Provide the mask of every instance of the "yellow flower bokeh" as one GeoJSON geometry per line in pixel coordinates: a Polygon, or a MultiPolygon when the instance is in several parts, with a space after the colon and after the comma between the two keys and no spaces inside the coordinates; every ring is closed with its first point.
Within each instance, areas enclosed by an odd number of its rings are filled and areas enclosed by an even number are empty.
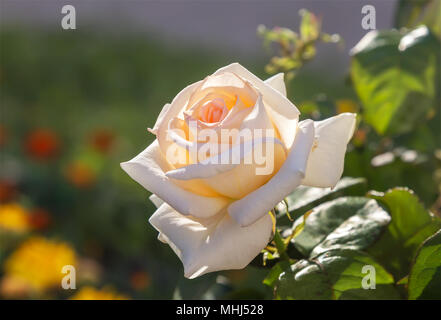
{"type": "Polygon", "coordinates": [[[33,237],[21,244],[19,248],[10,255],[6,261],[4,266],[5,276],[17,279],[26,283],[36,291],[41,292],[49,288],[61,285],[61,281],[65,274],[61,273],[63,266],[67,265],[71,265],[75,266],[76,258],[75,252],[68,244],[50,240],[40,237],[33,237]]]}
{"type": "Polygon", "coordinates": [[[352,100],[348,99],[341,99],[336,101],[337,113],[339,114],[349,112],[354,113],[358,112],[358,107],[356,102],[352,100]]]}
{"type": "Polygon", "coordinates": [[[128,300],[129,298],[123,295],[119,294],[108,288],[104,288],[100,290],[92,287],[90,286],[86,286],[82,288],[81,288],[78,293],[71,297],[72,300],[128,300]]]}
{"type": "Polygon", "coordinates": [[[0,205],[0,229],[13,232],[22,233],[30,230],[31,226],[29,222],[29,214],[27,210],[19,204],[15,203],[10,203],[8,204],[4,204],[0,205]]]}

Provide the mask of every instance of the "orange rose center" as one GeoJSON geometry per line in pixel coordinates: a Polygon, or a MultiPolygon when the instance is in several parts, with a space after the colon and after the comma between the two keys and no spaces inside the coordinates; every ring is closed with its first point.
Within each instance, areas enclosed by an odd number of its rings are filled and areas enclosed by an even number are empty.
{"type": "Polygon", "coordinates": [[[228,108],[227,108],[224,100],[219,98],[205,102],[202,106],[199,113],[199,120],[200,120],[207,123],[215,123],[220,121],[224,119],[226,116],[228,112],[228,108]]]}

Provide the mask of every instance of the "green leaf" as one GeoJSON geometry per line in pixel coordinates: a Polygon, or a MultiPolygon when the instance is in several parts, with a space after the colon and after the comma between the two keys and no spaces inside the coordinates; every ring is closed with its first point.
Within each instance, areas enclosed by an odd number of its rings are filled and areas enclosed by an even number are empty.
{"type": "Polygon", "coordinates": [[[378,31],[371,31],[352,49],[351,54],[353,55],[351,71],[351,75],[355,89],[364,107],[364,120],[372,126],[378,133],[383,135],[400,134],[412,130],[416,124],[419,124],[436,105],[436,89],[438,85],[439,43],[437,38],[424,25],[403,35],[398,30],[378,31]]]}
{"type": "Polygon", "coordinates": [[[324,253],[311,260],[302,260],[292,265],[281,274],[276,284],[275,294],[277,299],[393,299],[399,299],[400,297],[393,285],[393,277],[369,255],[355,250],[332,250],[324,253]],[[363,267],[367,265],[375,267],[375,289],[364,289],[362,285],[363,278],[369,276],[369,272],[364,273],[363,267]]]}
{"type": "Polygon", "coordinates": [[[436,299],[441,300],[441,230],[425,241],[418,252],[413,266],[410,273],[408,286],[409,294],[409,299],[436,299]]]}
{"type": "Polygon", "coordinates": [[[320,32],[320,24],[316,16],[312,13],[305,9],[303,9],[299,12],[301,16],[302,17],[300,27],[300,34],[303,41],[308,41],[308,40],[317,38],[320,32]]]}
{"type": "Polygon", "coordinates": [[[295,238],[292,241],[295,247],[302,253],[307,256],[314,256],[331,249],[340,249],[344,248],[357,250],[361,250],[366,248],[374,242],[380,234],[381,230],[390,222],[390,217],[386,211],[374,200],[363,197],[343,197],[324,203],[313,210],[306,221],[302,232],[295,238]]]}
{"type": "Polygon", "coordinates": [[[278,230],[276,229],[274,236],[274,242],[276,246],[277,250],[280,256],[285,252],[287,247],[283,240],[283,239],[280,234],[278,230]]]}
{"type": "Polygon", "coordinates": [[[385,204],[389,210],[392,220],[381,237],[368,251],[374,257],[381,263],[394,275],[396,280],[401,279],[409,273],[411,261],[422,242],[441,228],[441,221],[426,210],[417,197],[412,191],[406,188],[395,188],[384,193],[371,193],[369,196],[385,204]]]}
{"type": "Polygon", "coordinates": [[[271,269],[268,274],[263,281],[264,284],[273,287],[278,280],[280,274],[290,266],[289,260],[288,262],[286,259],[275,264],[271,269]]]}
{"type": "MultiPolygon", "coordinates": [[[[293,217],[297,217],[312,208],[320,202],[336,197],[339,195],[346,194],[363,193],[367,181],[363,178],[344,177],[338,182],[334,188],[320,188],[301,186],[295,189],[295,191],[285,198],[288,205],[288,209],[293,217]]],[[[288,223],[286,216],[286,208],[284,203],[280,203],[276,208],[277,216],[277,221],[279,225],[281,224],[288,223]]]]}

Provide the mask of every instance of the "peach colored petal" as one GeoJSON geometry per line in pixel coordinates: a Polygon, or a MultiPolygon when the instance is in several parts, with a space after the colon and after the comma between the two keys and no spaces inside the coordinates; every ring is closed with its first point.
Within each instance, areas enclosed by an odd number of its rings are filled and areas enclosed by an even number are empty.
{"type": "Polygon", "coordinates": [[[310,153],[314,137],[314,127],[312,119],[303,122],[301,126],[299,125],[294,143],[286,160],[275,176],[264,185],[258,189],[250,193],[241,199],[234,202],[228,207],[228,211],[231,217],[235,220],[242,226],[247,226],[252,224],[275,207],[275,205],[300,185],[305,173],[308,157],[310,153]]]}
{"type": "Polygon", "coordinates": [[[293,103],[288,100],[284,95],[260,79],[238,63],[233,63],[216,71],[213,75],[220,75],[224,73],[233,73],[242,78],[250,82],[255,87],[256,87],[263,96],[265,105],[268,106],[270,116],[282,139],[288,149],[290,149],[295,138],[295,134],[298,121],[298,117],[300,113],[293,103]]]}

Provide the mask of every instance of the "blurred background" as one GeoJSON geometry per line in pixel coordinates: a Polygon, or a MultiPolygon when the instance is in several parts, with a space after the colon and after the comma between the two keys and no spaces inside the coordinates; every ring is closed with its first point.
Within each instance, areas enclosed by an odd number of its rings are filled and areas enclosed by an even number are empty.
{"type": "MultiPolygon", "coordinates": [[[[389,29],[396,26],[397,0],[371,1],[213,1],[66,1],[44,0],[39,1],[1,0],[0,38],[1,52],[0,75],[1,116],[0,121],[0,298],[66,298],[151,299],[188,298],[269,298],[272,291],[261,284],[266,271],[254,266],[241,270],[210,274],[191,281],[184,279],[182,265],[170,248],[156,240],[157,233],[146,221],[155,209],[148,199],[149,194],[120,169],[119,163],[130,159],[146,147],[154,138],[146,129],[152,127],[162,107],[184,87],[207,76],[220,67],[237,61],[262,78],[266,78],[265,66],[271,56],[256,33],[257,25],[298,29],[300,18],[298,10],[305,7],[322,19],[323,31],[339,34],[344,41],[339,44],[318,44],[316,58],[302,68],[288,86],[288,95],[305,116],[317,119],[345,111],[357,111],[359,107],[355,92],[348,83],[349,51],[368,31],[361,27],[361,7],[367,3],[376,7],[376,29],[389,29]],[[77,270],[77,290],[60,289],[61,266],[73,264],[77,270]],[[63,30],[61,9],[67,3],[76,8],[76,30],[63,30]]],[[[416,191],[426,206],[433,207],[438,197],[438,183],[433,178],[433,164],[412,153],[405,156],[394,154],[372,161],[381,151],[365,152],[366,136],[376,133],[362,129],[357,132],[347,157],[345,176],[368,177],[368,188],[383,191],[395,185],[409,186],[416,191]]]]}

